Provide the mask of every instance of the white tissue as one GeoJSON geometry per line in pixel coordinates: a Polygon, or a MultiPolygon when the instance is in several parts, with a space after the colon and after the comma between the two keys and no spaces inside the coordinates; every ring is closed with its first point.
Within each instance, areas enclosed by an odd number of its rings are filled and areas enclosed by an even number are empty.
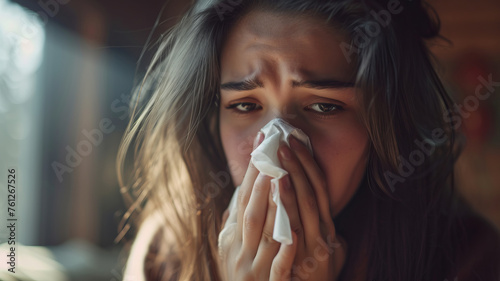
{"type": "MultiPolygon", "coordinates": [[[[273,235],[273,239],[281,243],[288,245],[292,244],[292,240],[291,229],[289,219],[280,197],[279,188],[279,179],[289,173],[282,168],[277,153],[281,141],[284,142],[289,146],[289,136],[292,135],[307,146],[311,154],[313,153],[311,144],[307,135],[301,130],[292,126],[281,118],[275,118],[263,127],[260,131],[264,133],[265,137],[261,144],[251,153],[251,160],[255,167],[263,174],[272,177],[271,181],[275,186],[273,196],[273,200],[277,206],[273,235]]],[[[238,187],[231,201],[230,208],[231,210],[235,204],[234,199],[240,187],[238,187]]]]}

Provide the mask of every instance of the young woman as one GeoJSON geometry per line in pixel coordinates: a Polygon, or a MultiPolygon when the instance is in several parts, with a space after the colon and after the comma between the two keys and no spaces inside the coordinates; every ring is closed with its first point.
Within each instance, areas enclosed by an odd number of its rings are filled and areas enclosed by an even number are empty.
{"type": "Polygon", "coordinates": [[[301,0],[265,0],[227,1],[200,1],[162,39],[145,77],[136,94],[134,113],[120,149],[119,163],[123,163],[130,146],[135,146],[132,172],[125,177],[122,189],[131,209],[124,217],[139,229],[130,253],[124,280],[371,280],[500,280],[498,237],[489,225],[474,216],[462,202],[453,189],[453,165],[461,149],[452,103],[433,67],[425,41],[438,37],[439,24],[428,6],[416,0],[347,0],[339,1],[301,0]],[[314,154],[310,155],[303,144],[291,140],[290,148],[282,144],[278,156],[288,175],[282,179],[280,192],[293,229],[293,245],[282,245],[272,239],[275,206],[270,197],[270,178],[261,175],[249,162],[254,140],[258,144],[262,139],[259,129],[278,116],[309,135],[314,154]],[[225,212],[236,186],[240,186],[236,213],[225,212]],[[224,226],[231,227],[229,236],[218,236],[224,226]]]}

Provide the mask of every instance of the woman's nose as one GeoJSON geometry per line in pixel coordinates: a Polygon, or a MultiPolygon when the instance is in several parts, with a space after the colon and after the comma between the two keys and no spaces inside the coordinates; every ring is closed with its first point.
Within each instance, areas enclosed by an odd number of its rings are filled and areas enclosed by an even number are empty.
{"type": "Polygon", "coordinates": [[[301,122],[300,121],[299,115],[293,105],[285,105],[278,107],[274,107],[271,109],[266,121],[269,122],[273,119],[278,118],[280,118],[284,120],[290,124],[295,127],[299,127],[301,122]]]}

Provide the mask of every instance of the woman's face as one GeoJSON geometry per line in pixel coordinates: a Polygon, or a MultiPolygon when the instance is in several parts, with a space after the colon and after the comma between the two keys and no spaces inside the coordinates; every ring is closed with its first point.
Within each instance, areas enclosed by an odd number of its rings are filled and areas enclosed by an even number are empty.
{"type": "Polygon", "coordinates": [[[220,126],[222,144],[230,167],[232,179],[237,186],[241,184],[250,160],[253,141],[258,131],[271,120],[277,117],[281,117],[308,135],[312,145],[315,159],[325,174],[329,193],[330,206],[333,217],[346,205],[357,189],[366,169],[368,144],[368,133],[356,115],[361,110],[355,95],[355,90],[352,86],[355,68],[354,63],[349,64],[340,46],[342,42],[348,42],[345,36],[320,20],[308,17],[286,16],[264,11],[255,11],[246,15],[234,26],[229,34],[222,51],[221,63],[220,126]],[[246,80],[252,82],[242,84],[246,80]]]}

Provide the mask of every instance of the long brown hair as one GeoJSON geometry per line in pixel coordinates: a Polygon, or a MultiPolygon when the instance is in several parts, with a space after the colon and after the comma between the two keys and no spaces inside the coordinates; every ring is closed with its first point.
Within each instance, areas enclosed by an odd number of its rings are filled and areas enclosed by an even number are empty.
{"type": "Polygon", "coordinates": [[[366,280],[445,280],[458,271],[456,258],[460,227],[457,223],[458,203],[453,188],[453,165],[460,151],[455,129],[443,113],[451,111],[452,102],[435,70],[426,42],[439,37],[439,21],[431,8],[421,1],[346,0],[342,1],[301,0],[276,0],[220,1],[201,1],[187,12],[179,23],[163,36],[145,77],[135,93],[134,112],[120,148],[118,159],[122,191],[130,207],[123,220],[137,226],[151,213],[160,211],[163,215],[162,232],[158,235],[159,261],[155,267],[167,266],[168,270],[159,270],[158,280],[218,280],[217,265],[217,237],[220,230],[222,214],[234,190],[229,167],[220,141],[217,99],[220,83],[220,56],[225,37],[236,21],[255,8],[278,13],[308,15],[324,18],[326,23],[347,33],[352,40],[342,47],[347,58],[357,65],[356,87],[359,91],[363,108],[361,117],[369,133],[371,143],[368,165],[364,179],[354,197],[335,219],[336,227],[352,248],[340,279],[349,280],[355,274],[358,261],[365,256],[366,280]],[[128,151],[134,144],[133,165],[125,178],[122,171],[128,151]],[[398,2],[400,6],[392,9],[389,2],[398,2]]]}

